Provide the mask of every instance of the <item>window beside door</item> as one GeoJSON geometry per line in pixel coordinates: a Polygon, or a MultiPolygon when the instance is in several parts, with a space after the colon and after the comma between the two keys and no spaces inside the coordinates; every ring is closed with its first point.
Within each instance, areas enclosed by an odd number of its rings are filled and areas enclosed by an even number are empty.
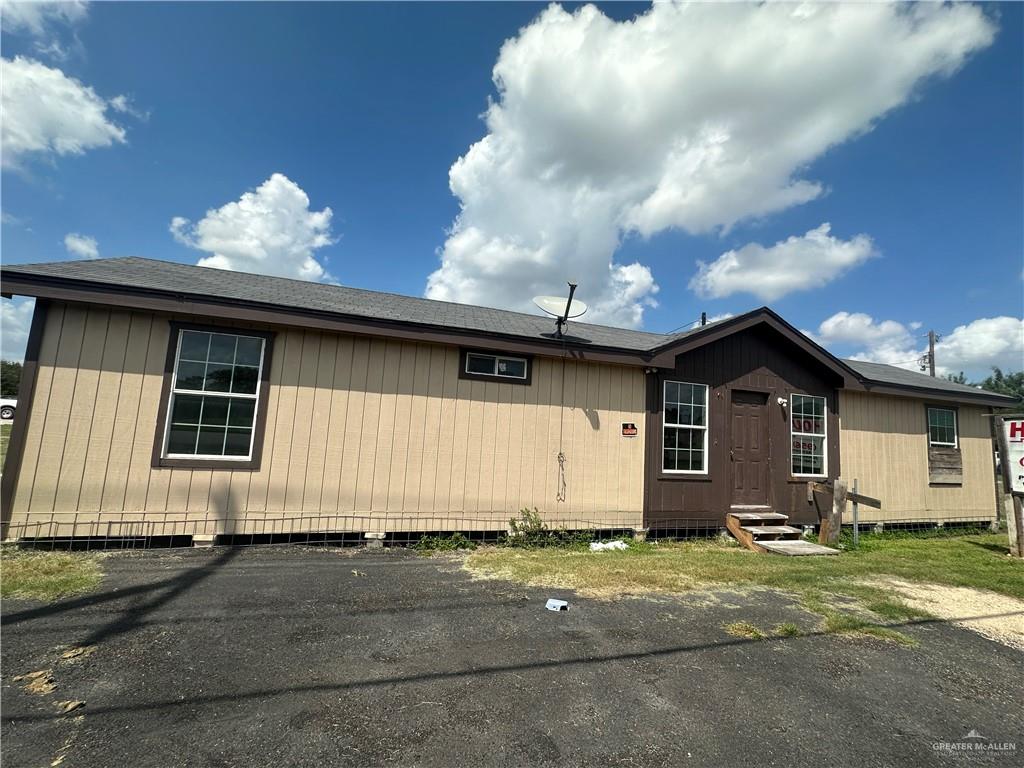
{"type": "Polygon", "coordinates": [[[665,381],[663,393],[663,472],[670,473],[706,474],[708,463],[708,385],[671,381],[665,381]]]}
{"type": "Polygon", "coordinates": [[[827,436],[826,397],[797,394],[792,394],[790,400],[791,452],[791,467],[793,476],[822,477],[827,476],[826,438],[827,436]]]}

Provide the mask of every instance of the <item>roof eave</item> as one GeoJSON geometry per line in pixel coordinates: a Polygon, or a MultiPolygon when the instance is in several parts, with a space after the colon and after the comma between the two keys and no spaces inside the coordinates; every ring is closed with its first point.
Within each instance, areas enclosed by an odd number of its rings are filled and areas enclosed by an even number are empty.
{"type": "Polygon", "coordinates": [[[309,327],[346,333],[466,346],[482,346],[499,351],[641,366],[650,366],[650,355],[644,351],[579,343],[571,340],[544,339],[468,329],[383,319],[251,301],[128,286],[101,282],[22,273],[4,266],[0,271],[0,294],[7,298],[15,295],[120,307],[131,309],[239,320],[270,325],[309,327]]]}

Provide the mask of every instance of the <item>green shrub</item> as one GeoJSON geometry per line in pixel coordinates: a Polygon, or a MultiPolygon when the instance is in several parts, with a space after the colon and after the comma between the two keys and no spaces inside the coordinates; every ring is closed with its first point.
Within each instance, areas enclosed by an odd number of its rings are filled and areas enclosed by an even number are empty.
{"type": "Polygon", "coordinates": [[[453,551],[467,549],[471,550],[476,548],[476,544],[461,533],[457,532],[448,536],[424,536],[419,539],[415,546],[416,549],[424,552],[443,551],[453,551]]]}
{"type": "Polygon", "coordinates": [[[592,541],[594,537],[594,531],[569,531],[562,528],[553,529],[548,527],[542,518],[538,508],[529,509],[524,507],[520,512],[520,519],[512,518],[509,522],[510,534],[499,541],[503,546],[519,547],[572,546],[592,541]]]}

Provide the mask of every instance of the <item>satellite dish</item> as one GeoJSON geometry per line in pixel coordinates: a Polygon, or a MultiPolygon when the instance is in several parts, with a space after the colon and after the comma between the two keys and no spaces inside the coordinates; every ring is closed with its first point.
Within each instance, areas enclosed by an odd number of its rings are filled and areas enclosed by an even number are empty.
{"type": "Polygon", "coordinates": [[[569,311],[566,312],[567,300],[565,297],[549,296],[538,296],[533,298],[534,304],[543,311],[555,317],[576,318],[581,316],[586,312],[588,308],[586,304],[579,300],[573,300],[569,306],[569,311]]]}
{"type": "Polygon", "coordinates": [[[575,318],[583,315],[587,310],[586,304],[581,301],[574,301],[573,298],[577,285],[569,281],[569,294],[567,298],[552,296],[538,296],[533,299],[535,305],[545,312],[556,318],[556,337],[562,337],[564,328],[570,318],[575,318]]]}

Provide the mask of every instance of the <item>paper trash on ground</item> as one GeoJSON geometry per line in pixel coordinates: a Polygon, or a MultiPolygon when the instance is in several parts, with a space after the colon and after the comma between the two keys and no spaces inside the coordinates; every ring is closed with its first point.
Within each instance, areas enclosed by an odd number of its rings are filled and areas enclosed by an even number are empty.
{"type": "Polygon", "coordinates": [[[605,542],[595,542],[590,544],[590,550],[594,552],[612,550],[624,550],[628,549],[628,545],[624,541],[618,540],[617,541],[605,542]]]}
{"type": "Polygon", "coordinates": [[[568,605],[567,601],[555,599],[548,599],[545,607],[551,611],[568,611],[568,605]]]}

